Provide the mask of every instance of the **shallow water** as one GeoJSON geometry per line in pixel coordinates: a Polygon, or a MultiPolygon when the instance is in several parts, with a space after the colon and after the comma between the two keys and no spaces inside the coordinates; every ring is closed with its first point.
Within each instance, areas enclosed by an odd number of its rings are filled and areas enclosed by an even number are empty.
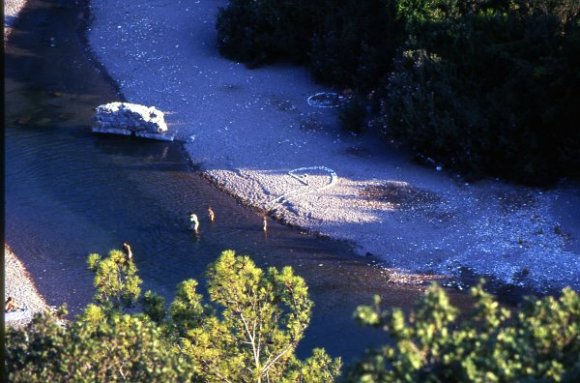
{"type": "MultiPolygon", "coordinates": [[[[86,17],[82,9],[67,2],[58,3],[34,0],[24,10],[5,51],[6,72],[5,159],[5,240],[26,265],[50,305],[60,305],[66,302],[75,314],[89,301],[92,294],[92,276],[86,267],[86,256],[92,252],[106,253],[110,248],[119,248],[123,240],[131,243],[145,289],[152,289],[170,298],[177,283],[187,278],[203,279],[205,269],[226,247],[250,255],[260,265],[290,265],[307,281],[315,306],[311,325],[299,350],[303,356],[314,346],[324,347],[334,356],[342,355],[347,360],[361,353],[364,348],[384,342],[385,337],[371,330],[359,328],[350,317],[358,304],[370,302],[373,293],[381,293],[386,304],[408,307],[421,294],[422,288],[389,285],[385,271],[371,265],[374,259],[355,256],[348,244],[319,237],[270,221],[267,237],[263,232],[261,218],[254,210],[242,206],[207,183],[187,159],[179,143],[152,142],[123,137],[93,135],[90,131],[93,108],[102,103],[121,99],[111,81],[87,52],[78,31],[86,17]],[[198,239],[189,231],[187,214],[194,210],[202,220],[198,239]],[[211,224],[205,213],[210,205],[216,213],[216,222],[211,224]]],[[[452,292],[456,300],[465,300],[462,294],[452,292]]]]}

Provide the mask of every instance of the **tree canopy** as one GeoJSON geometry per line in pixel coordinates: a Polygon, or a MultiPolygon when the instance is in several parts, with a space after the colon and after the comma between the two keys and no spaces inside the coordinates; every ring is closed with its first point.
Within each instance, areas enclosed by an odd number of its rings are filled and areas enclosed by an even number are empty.
{"type": "Polygon", "coordinates": [[[6,336],[6,380],[12,382],[237,382],[328,383],[337,381],[366,383],[397,382],[578,382],[580,377],[580,299],[576,291],[565,288],[559,297],[528,298],[515,310],[504,307],[490,294],[484,291],[483,283],[471,289],[474,304],[471,309],[461,311],[452,305],[444,290],[436,284],[432,285],[410,313],[405,313],[401,308],[381,308],[381,298],[376,296],[372,305],[358,307],[354,315],[361,324],[388,332],[390,341],[381,347],[368,351],[341,376],[341,360],[332,358],[321,348],[314,349],[311,357],[301,360],[296,357],[295,350],[309,323],[313,303],[309,298],[307,285],[290,267],[261,269],[248,257],[227,249],[207,270],[208,298],[197,292],[198,283],[192,279],[182,282],[167,311],[163,298],[149,291],[140,299],[137,269],[133,260],[113,249],[105,259],[93,254],[89,258],[89,265],[95,273],[96,289],[94,300],[72,321],[62,321],[67,309],[37,315],[27,328],[8,329],[6,336]]]}
{"type": "Polygon", "coordinates": [[[148,290],[140,299],[140,280],[134,260],[117,250],[112,250],[105,259],[95,253],[89,256],[88,265],[95,274],[95,299],[73,321],[63,325],[59,319],[66,314],[66,310],[39,316],[25,329],[10,329],[7,334],[7,374],[10,381],[19,382],[133,382],[148,381],[251,382],[332,382],[340,373],[341,361],[330,357],[323,349],[314,349],[311,357],[303,361],[295,357],[295,351],[310,321],[312,304],[305,281],[290,268],[261,270],[248,256],[237,256],[233,250],[224,251],[215,263],[209,267],[207,275],[209,296],[208,301],[196,291],[198,283],[192,279],[181,283],[173,301],[166,311],[163,298],[148,290]]]}

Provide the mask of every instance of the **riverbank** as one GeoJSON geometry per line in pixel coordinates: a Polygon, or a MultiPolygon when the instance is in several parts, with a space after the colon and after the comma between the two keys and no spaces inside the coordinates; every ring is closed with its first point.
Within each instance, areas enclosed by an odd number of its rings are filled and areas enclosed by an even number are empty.
{"type": "Polygon", "coordinates": [[[26,0],[5,0],[4,3],[4,42],[8,39],[12,31],[13,26],[17,19],[20,12],[26,4],[26,0]]]}
{"type": "MultiPolygon", "coordinates": [[[[26,307],[30,314],[42,312],[49,308],[45,301],[36,288],[32,279],[23,264],[11,250],[7,244],[4,244],[4,302],[9,297],[13,297],[19,306],[26,307]]],[[[4,3],[4,42],[9,38],[14,24],[20,12],[26,4],[26,0],[6,0],[4,3]]],[[[24,321],[20,320],[13,322],[6,322],[6,325],[22,325],[26,323],[31,316],[27,315],[24,321]]]]}
{"type": "Polygon", "coordinates": [[[46,311],[49,307],[44,299],[38,291],[25,267],[7,245],[4,245],[4,265],[5,279],[4,302],[8,297],[12,297],[20,308],[26,310],[24,318],[13,321],[5,321],[6,325],[13,326],[23,325],[29,322],[34,314],[46,311]]]}
{"type": "Polygon", "coordinates": [[[225,1],[190,1],[131,3],[115,0],[92,0],[93,22],[88,31],[90,45],[128,101],[156,106],[167,112],[168,123],[185,146],[193,163],[201,165],[207,179],[246,204],[289,224],[353,243],[360,254],[372,254],[382,259],[386,267],[401,271],[442,274],[460,278],[468,274],[489,276],[500,282],[543,291],[560,288],[567,285],[580,289],[580,217],[573,212],[580,211],[580,185],[566,181],[550,190],[521,187],[495,180],[466,183],[455,175],[413,163],[408,154],[382,144],[376,137],[356,136],[340,130],[333,109],[313,108],[305,100],[315,93],[329,90],[315,84],[303,68],[279,65],[253,70],[222,58],[216,50],[214,22],[218,7],[227,5],[225,1]]]}

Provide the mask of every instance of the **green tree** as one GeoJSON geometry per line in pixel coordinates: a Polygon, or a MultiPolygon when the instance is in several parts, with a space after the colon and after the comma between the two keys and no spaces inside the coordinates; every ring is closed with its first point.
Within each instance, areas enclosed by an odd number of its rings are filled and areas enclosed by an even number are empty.
{"type": "Polygon", "coordinates": [[[318,81],[345,88],[354,88],[362,94],[366,94],[377,87],[381,81],[391,69],[391,63],[397,49],[404,40],[404,27],[396,18],[396,0],[344,0],[340,2],[328,1],[320,5],[325,11],[317,22],[319,26],[313,33],[310,56],[311,60],[310,65],[313,75],[318,81]]]}
{"type": "Polygon", "coordinates": [[[470,290],[476,304],[470,312],[460,314],[451,304],[443,289],[434,284],[412,312],[407,316],[399,309],[382,310],[377,296],[373,306],[360,306],[354,314],[362,324],[384,329],[392,338],[392,343],[371,351],[349,370],[346,380],[352,382],[528,382],[576,382],[580,376],[580,299],[577,293],[570,289],[564,289],[559,299],[548,297],[540,300],[528,298],[516,313],[503,307],[479,285],[470,290]]]}
{"type": "Polygon", "coordinates": [[[280,60],[309,65],[315,78],[319,81],[342,87],[358,88],[364,93],[369,92],[388,71],[393,57],[404,36],[404,29],[396,18],[396,0],[344,0],[339,2],[328,0],[229,0],[226,7],[220,8],[216,22],[217,44],[221,54],[229,58],[241,61],[251,66],[258,66],[280,60]]]}
{"type": "Polygon", "coordinates": [[[91,253],[88,262],[90,269],[95,271],[95,298],[73,322],[63,322],[66,310],[37,316],[26,329],[8,329],[6,338],[7,376],[11,382],[187,382],[191,381],[210,382],[332,382],[340,374],[340,360],[330,358],[323,349],[314,349],[313,356],[303,361],[297,359],[294,352],[310,320],[311,302],[303,279],[294,275],[291,267],[279,271],[273,267],[265,273],[248,258],[235,256],[234,251],[226,251],[208,271],[210,304],[203,304],[203,295],[196,293],[197,281],[189,280],[180,284],[176,296],[167,314],[163,298],[148,290],[140,302],[144,313],[138,313],[134,306],[139,302],[141,281],[134,262],[119,251],[113,249],[105,259],[91,253]],[[133,307],[130,313],[125,312],[128,307],[133,307]]]}
{"type": "Polygon", "coordinates": [[[35,317],[30,325],[24,329],[7,329],[5,341],[6,349],[6,359],[5,363],[7,381],[32,383],[57,382],[134,382],[155,381],[170,382],[195,380],[191,366],[175,352],[160,328],[146,316],[124,314],[117,311],[107,311],[98,305],[90,304],[75,321],[68,323],[62,319],[67,310],[62,310],[58,313],[49,312],[35,317]]]}
{"type": "MultiPolygon", "coordinates": [[[[95,272],[95,303],[90,303],[74,321],[63,320],[67,313],[65,308],[35,316],[32,322],[25,329],[8,329],[6,336],[6,365],[8,381],[32,383],[37,382],[133,382],[156,381],[167,382],[195,380],[192,367],[180,354],[174,351],[174,345],[166,335],[164,328],[157,325],[148,315],[123,313],[123,310],[134,305],[139,298],[141,280],[138,276],[135,264],[120,251],[112,250],[104,260],[97,254],[91,254],[88,260],[89,268],[95,272]]],[[[149,292],[145,295],[153,313],[159,313],[163,303],[149,292]]]]}
{"type": "Polygon", "coordinates": [[[295,357],[295,350],[310,320],[312,302],[308,296],[308,289],[303,279],[295,275],[289,266],[280,271],[272,267],[266,272],[256,266],[248,256],[237,256],[231,250],[223,252],[220,258],[207,270],[210,300],[220,306],[213,313],[201,304],[201,296],[195,292],[196,284],[192,281],[183,283],[170,310],[173,321],[177,323],[177,328],[188,329],[182,341],[182,350],[191,360],[197,371],[207,382],[312,382],[333,381],[340,371],[340,360],[333,360],[322,350],[316,349],[312,357],[302,362],[295,357]]]}
{"type": "Polygon", "coordinates": [[[374,122],[389,136],[420,153],[475,176],[490,174],[532,184],[545,184],[563,176],[580,176],[580,133],[574,121],[579,120],[580,84],[578,69],[580,62],[580,8],[575,0],[549,1],[525,0],[399,0],[398,17],[405,26],[408,37],[394,63],[394,68],[386,83],[386,94],[382,116],[374,122]]]}
{"type": "Polygon", "coordinates": [[[94,300],[101,305],[109,309],[119,310],[133,305],[139,298],[141,291],[140,285],[142,281],[137,274],[137,269],[133,259],[125,255],[125,253],[119,250],[111,250],[107,258],[102,259],[100,255],[95,253],[89,255],[87,262],[90,270],[95,273],[94,284],[96,291],[94,296],[94,300]]]}
{"type": "Polygon", "coordinates": [[[216,22],[217,36],[217,44],[221,54],[229,58],[241,61],[253,67],[263,65],[278,60],[287,60],[298,63],[303,63],[307,61],[313,32],[325,9],[323,4],[328,0],[229,0],[227,6],[219,9],[216,22]]]}

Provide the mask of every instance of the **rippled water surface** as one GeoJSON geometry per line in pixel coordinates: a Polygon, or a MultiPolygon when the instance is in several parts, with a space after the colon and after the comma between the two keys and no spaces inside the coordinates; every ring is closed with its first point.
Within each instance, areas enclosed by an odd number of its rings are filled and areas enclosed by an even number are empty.
{"type": "Polygon", "coordinates": [[[144,285],[171,298],[177,283],[191,277],[202,280],[207,266],[227,247],[250,256],[261,265],[290,265],[307,280],[315,307],[311,326],[301,346],[302,352],[316,346],[326,347],[333,355],[342,355],[348,359],[360,354],[365,347],[385,341],[378,333],[358,327],[350,317],[356,305],[369,302],[374,293],[381,293],[388,304],[408,307],[420,294],[420,288],[395,286],[387,283],[386,275],[378,268],[370,266],[371,259],[355,256],[347,244],[322,238],[272,222],[266,237],[261,229],[261,218],[254,210],[240,206],[233,198],[219,192],[201,178],[193,164],[189,164],[179,143],[150,142],[131,138],[93,135],[90,131],[93,108],[99,104],[120,99],[112,83],[86,51],[78,31],[85,17],[83,10],[66,2],[30,1],[6,48],[5,155],[5,201],[6,241],[26,265],[50,305],[58,305],[67,302],[74,314],[89,301],[92,294],[92,276],[86,268],[86,257],[91,252],[105,253],[112,248],[119,248],[123,240],[131,243],[144,285]],[[194,210],[201,218],[200,237],[195,239],[188,228],[187,214],[194,210]],[[216,213],[216,223],[210,223],[205,212],[210,205],[216,213]]]}

